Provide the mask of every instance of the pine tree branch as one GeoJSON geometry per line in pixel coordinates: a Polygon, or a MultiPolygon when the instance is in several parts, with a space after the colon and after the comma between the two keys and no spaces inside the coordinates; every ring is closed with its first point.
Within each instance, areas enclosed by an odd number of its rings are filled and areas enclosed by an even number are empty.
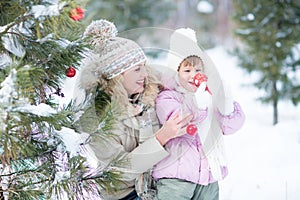
{"type": "Polygon", "coordinates": [[[1,32],[0,31],[0,36],[1,34],[3,35],[7,33],[11,33],[13,32],[9,32],[10,28],[11,28],[16,25],[22,23],[20,22],[24,22],[28,20],[29,19],[33,18],[35,16],[31,15],[27,15],[25,16],[19,17],[15,20],[7,25],[6,24],[6,28],[1,32]]]}

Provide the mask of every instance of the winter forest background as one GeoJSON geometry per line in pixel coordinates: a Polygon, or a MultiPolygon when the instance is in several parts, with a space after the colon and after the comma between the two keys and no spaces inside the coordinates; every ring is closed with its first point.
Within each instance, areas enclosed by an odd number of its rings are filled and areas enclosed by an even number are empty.
{"type": "MultiPolygon", "coordinates": [[[[72,110],[71,99],[76,77],[74,73],[80,69],[80,61],[86,45],[81,36],[84,29],[92,20],[104,18],[114,22],[122,36],[136,40],[145,50],[151,61],[163,64],[169,35],[175,28],[188,27],[196,30],[199,43],[207,52],[219,70],[221,77],[230,81],[235,99],[241,103],[246,115],[246,122],[243,128],[236,134],[226,138],[229,167],[229,175],[225,180],[220,182],[221,190],[220,200],[256,199],[295,200],[300,198],[300,129],[298,128],[300,120],[300,74],[299,70],[300,62],[300,0],[257,0],[163,0],[159,1],[145,0],[115,1],[101,0],[97,1],[47,0],[22,1],[12,0],[0,0],[0,139],[0,160],[1,164],[0,191],[0,199],[76,199],[76,195],[92,190],[94,182],[106,188],[118,181],[118,174],[110,168],[101,169],[98,176],[91,176],[84,164],[84,159],[77,151],[83,140],[77,133],[75,121],[77,115],[72,110]]],[[[102,121],[109,127],[110,121],[102,121]]]]}

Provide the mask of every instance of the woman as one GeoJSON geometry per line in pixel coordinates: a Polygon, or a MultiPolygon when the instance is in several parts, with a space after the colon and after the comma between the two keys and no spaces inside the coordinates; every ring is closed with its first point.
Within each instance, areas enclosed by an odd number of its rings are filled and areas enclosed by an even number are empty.
{"type": "Polygon", "coordinates": [[[177,114],[173,117],[163,126],[159,130],[159,124],[154,109],[155,99],[159,90],[159,83],[154,74],[149,68],[145,66],[146,58],[141,48],[134,42],[130,40],[116,36],[117,31],[115,27],[111,22],[104,20],[99,20],[91,23],[87,28],[84,34],[91,42],[93,49],[86,60],[79,76],[78,87],[84,91],[84,101],[79,103],[78,97],[75,101],[75,104],[88,107],[80,117],[81,131],[86,132],[91,134],[87,149],[91,150],[95,156],[97,168],[113,167],[116,171],[121,172],[121,176],[120,180],[116,186],[109,190],[105,188],[100,192],[104,199],[138,199],[135,189],[135,181],[140,175],[148,170],[155,164],[168,155],[167,151],[163,147],[167,141],[184,133],[183,129],[193,116],[187,116],[182,120],[177,114]],[[102,126],[100,125],[97,117],[104,109],[98,106],[103,99],[109,101],[118,108],[118,115],[114,115],[115,123],[111,130],[112,134],[107,137],[97,133],[97,129],[102,126]]]}

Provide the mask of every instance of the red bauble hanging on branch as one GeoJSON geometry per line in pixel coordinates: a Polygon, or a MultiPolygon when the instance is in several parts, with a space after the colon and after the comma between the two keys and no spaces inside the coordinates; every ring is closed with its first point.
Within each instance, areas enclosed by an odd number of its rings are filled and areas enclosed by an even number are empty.
{"type": "Polygon", "coordinates": [[[81,21],[79,20],[83,19],[84,15],[84,10],[82,8],[78,7],[75,8],[70,11],[70,18],[71,18],[76,21],[81,21]]]}
{"type": "Polygon", "coordinates": [[[66,73],[65,71],[67,77],[74,77],[76,74],[76,69],[72,67],[68,67],[70,68],[66,69],[66,73]]]}

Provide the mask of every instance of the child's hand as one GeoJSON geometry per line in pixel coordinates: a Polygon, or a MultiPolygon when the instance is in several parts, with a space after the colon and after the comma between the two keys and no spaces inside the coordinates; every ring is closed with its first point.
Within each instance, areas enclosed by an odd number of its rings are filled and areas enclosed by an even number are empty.
{"type": "Polygon", "coordinates": [[[230,84],[226,81],[222,80],[224,89],[221,88],[218,92],[216,98],[217,98],[216,100],[217,104],[216,102],[219,112],[223,115],[228,115],[234,111],[233,97],[232,94],[230,84]]]}
{"type": "Polygon", "coordinates": [[[207,108],[211,103],[211,94],[207,91],[206,90],[202,91],[198,89],[195,94],[196,101],[199,109],[203,110],[207,109],[207,108]]]}
{"type": "Polygon", "coordinates": [[[207,89],[207,82],[208,78],[205,74],[201,73],[198,73],[194,76],[193,81],[194,79],[194,83],[198,88],[195,94],[196,95],[196,99],[198,107],[199,108],[204,110],[205,109],[206,109],[211,101],[211,98],[208,90],[207,89]]]}

